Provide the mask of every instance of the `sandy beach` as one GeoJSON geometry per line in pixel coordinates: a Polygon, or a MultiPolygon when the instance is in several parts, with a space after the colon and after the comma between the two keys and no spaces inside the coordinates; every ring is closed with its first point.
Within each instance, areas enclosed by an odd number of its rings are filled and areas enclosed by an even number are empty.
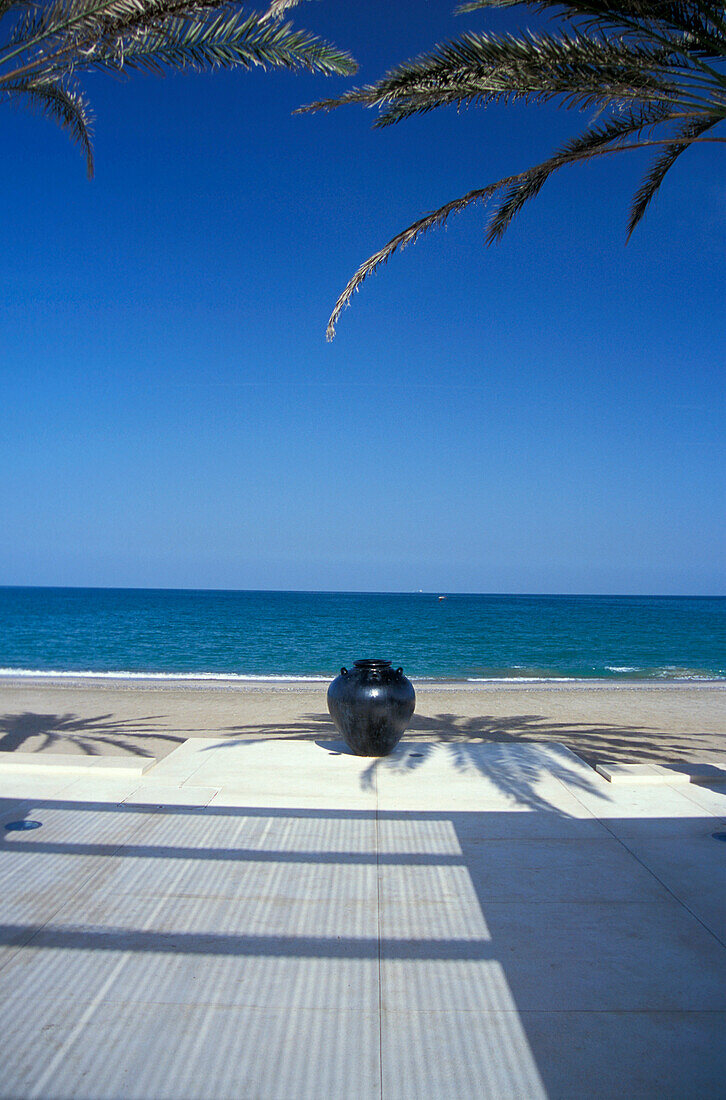
{"type": "MultiPolygon", "coordinates": [[[[0,681],[0,751],[51,752],[164,757],[189,737],[329,739],[336,734],[326,710],[326,684],[258,683],[240,685],[239,681],[169,681],[7,678],[0,681]]],[[[619,683],[590,681],[564,684],[454,684],[416,683],[417,709],[406,738],[480,742],[561,741],[591,764],[605,761],[726,764],[726,683],[619,683]]]]}

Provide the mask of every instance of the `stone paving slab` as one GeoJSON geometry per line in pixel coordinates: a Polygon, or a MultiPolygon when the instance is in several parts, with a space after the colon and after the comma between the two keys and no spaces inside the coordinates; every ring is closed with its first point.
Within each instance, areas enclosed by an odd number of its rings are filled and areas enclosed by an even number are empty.
{"type": "Polygon", "coordinates": [[[712,764],[671,766],[649,763],[628,764],[624,763],[601,763],[596,765],[596,771],[610,782],[614,784],[641,785],[674,785],[704,782],[719,783],[726,783],[726,769],[720,768],[712,764]]]}
{"type": "Polygon", "coordinates": [[[721,1097],[726,1073],[726,844],[712,838],[726,818],[726,791],[693,785],[614,786],[563,746],[406,743],[384,761],[352,757],[333,741],[217,742],[199,737],[186,743],[140,777],[0,774],[0,1021],[4,1037],[0,1097],[87,1100],[362,1098],[440,1098],[721,1097]],[[28,818],[41,822],[36,830],[7,832],[4,825],[28,818]]]}
{"type": "Polygon", "coordinates": [[[54,753],[47,756],[37,753],[15,751],[13,752],[0,752],[0,775],[22,772],[29,772],[40,774],[76,773],[80,775],[106,775],[118,777],[133,777],[142,776],[156,764],[154,757],[116,757],[54,753]]]}

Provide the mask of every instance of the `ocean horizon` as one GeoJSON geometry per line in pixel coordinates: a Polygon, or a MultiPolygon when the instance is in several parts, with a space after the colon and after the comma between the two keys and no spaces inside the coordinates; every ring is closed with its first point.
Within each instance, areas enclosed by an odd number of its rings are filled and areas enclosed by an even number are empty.
{"type": "Polygon", "coordinates": [[[484,682],[649,681],[726,681],[726,597],[481,594],[429,592],[401,593],[27,587],[0,587],[0,676],[78,677],[307,682],[325,681],[358,658],[376,656],[391,660],[415,680],[484,682]]]}

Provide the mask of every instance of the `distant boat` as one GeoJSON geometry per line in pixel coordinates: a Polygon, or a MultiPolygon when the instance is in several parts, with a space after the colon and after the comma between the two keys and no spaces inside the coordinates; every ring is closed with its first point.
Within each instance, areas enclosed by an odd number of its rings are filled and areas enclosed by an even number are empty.
{"type": "Polygon", "coordinates": [[[441,595],[437,597],[439,601],[447,599],[448,598],[444,595],[441,595]]]}

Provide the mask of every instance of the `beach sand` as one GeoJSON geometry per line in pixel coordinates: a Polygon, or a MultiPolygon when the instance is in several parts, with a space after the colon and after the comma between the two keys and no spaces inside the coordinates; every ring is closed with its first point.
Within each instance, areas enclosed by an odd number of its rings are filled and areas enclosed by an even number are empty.
{"type": "MultiPolygon", "coordinates": [[[[51,752],[164,757],[189,737],[334,739],[337,735],[326,710],[326,683],[307,684],[171,681],[6,678],[0,681],[0,751],[51,752]]],[[[486,742],[557,741],[565,744],[590,764],[602,762],[705,763],[726,766],[726,683],[680,684],[589,682],[561,684],[416,684],[417,708],[406,738],[486,742]]]]}

